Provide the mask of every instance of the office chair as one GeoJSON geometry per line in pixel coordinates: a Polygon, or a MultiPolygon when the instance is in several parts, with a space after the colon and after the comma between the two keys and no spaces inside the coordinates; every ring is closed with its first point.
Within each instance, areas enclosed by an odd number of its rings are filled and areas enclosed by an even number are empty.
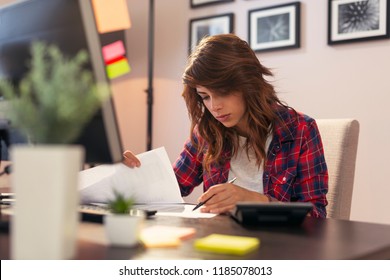
{"type": "Polygon", "coordinates": [[[326,162],[327,162],[329,177],[329,191],[327,195],[328,203],[327,210],[328,218],[350,220],[350,215],[353,189],[355,169],[359,132],[359,121],[352,119],[320,119],[316,120],[321,136],[323,144],[326,162]]]}

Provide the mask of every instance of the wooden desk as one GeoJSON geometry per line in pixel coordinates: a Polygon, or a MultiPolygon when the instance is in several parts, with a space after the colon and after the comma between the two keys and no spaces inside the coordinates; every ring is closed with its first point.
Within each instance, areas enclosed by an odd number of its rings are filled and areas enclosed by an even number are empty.
{"type": "MultiPolygon", "coordinates": [[[[308,217],[300,227],[292,228],[276,228],[250,229],[244,228],[227,216],[219,216],[209,219],[192,219],[158,216],[146,222],[146,226],[154,225],[189,226],[196,228],[196,237],[183,242],[179,248],[145,249],[141,246],[132,249],[111,247],[106,245],[104,230],[102,224],[86,223],[80,223],[77,259],[216,259],[236,259],[238,258],[226,255],[198,252],[192,246],[195,239],[214,233],[259,237],[261,242],[260,249],[237,259],[267,259],[274,260],[287,259],[390,259],[390,225],[384,225],[350,221],[326,219],[321,220],[308,217]]],[[[10,240],[8,233],[0,232],[0,259],[10,259],[9,246],[10,240]]]]}

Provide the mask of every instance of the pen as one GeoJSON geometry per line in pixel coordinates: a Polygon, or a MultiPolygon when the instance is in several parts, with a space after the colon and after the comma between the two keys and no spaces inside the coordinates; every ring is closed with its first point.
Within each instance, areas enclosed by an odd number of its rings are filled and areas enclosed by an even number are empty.
{"type": "MultiPolygon", "coordinates": [[[[199,203],[194,207],[192,211],[196,210],[197,209],[209,201],[213,196],[210,197],[204,201],[199,203]]],[[[229,181],[227,182],[229,183],[233,183],[237,178],[235,177],[229,181]]]]}

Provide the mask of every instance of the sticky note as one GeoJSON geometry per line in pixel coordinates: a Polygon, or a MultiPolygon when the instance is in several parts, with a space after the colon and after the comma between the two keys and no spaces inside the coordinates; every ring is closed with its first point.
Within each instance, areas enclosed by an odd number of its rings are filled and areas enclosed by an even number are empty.
{"type": "Polygon", "coordinates": [[[108,64],[111,62],[110,61],[114,60],[119,57],[123,57],[125,54],[125,48],[123,43],[121,40],[107,45],[102,48],[102,50],[103,58],[106,64],[108,64]]]}
{"type": "Polygon", "coordinates": [[[141,240],[145,247],[149,248],[164,247],[176,247],[180,245],[182,240],[188,239],[194,236],[195,232],[196,232],[194,228],[188,227],[184,227],[166,226],[156,225],[158,226],[153,226],[143,229],[141,233],[141,240]]]}
{"type": "Polygon", "coordinates": [[[177,238],[173,237],[169,237],[167,236],[161,237],[155,236],[153,237],[145,235],[141,235],[140,239],[143,245],[147,248],[162,248],[177,247],[181,245],[181,240],[177,238]]]}
{"type": "Polygon", "coordinates": [[[206,251],[223,254],[242,255],[246,254],[258,248],[260,244],[259,238],[228,235],[216,234],[212,234],[208,236],[194,241],[194,246],[197,250],[206,251]]]}
{"type": "Polygon", "coordinates": [[[100,33],[105,33],[110,32],[127,29],[131,27],[131,23],[128,9],[126,0],[92,0],[93,8],[98,31],[100,33]]]}
{"type": "Polygon", "coordinates": [[[123,75],[130,72],[132,70],[131,69],[126,58],[123,58],[119,60],[106,66],[106,68],[107,76],[111,79],[113,79],[123,75]]]}

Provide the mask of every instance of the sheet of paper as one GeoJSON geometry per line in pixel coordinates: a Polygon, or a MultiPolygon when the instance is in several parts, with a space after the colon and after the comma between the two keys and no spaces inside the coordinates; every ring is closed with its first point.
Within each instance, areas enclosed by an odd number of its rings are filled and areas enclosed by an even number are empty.
{"type": "Polygon", "coordinates": [[[208,213],[204,213],[200,212],[200,209],[197,209],[194,211],[191,210],[196,206],[194,205],[184,205],[184,210],[180,212],[164,211],[165,210],[159,211],[156,214],[156,215],[161,216],[171,216],[189,218],[211,218],[216,216],[217,214],[208,213]]]}
{"type": "Polygon", "coordinates": [[[131,27],[131,23],[129,14],[126,0],[109,0],[111,1],[103,0],[92,0],[92,3],[96,22],[99,33],[103,33],[110,32],[127,29],[131,27]]]}
{"type": "Polygon", "coordinates": [[[129,197],[133,197],[137,203],[184,203],[180,191],[177,180],[165,149],[162,147],[137,155],[141,162],[141,167],[137,168],[130,168],[121,163],[110,165],[102,165],[81,171],[79,175],[79,185],[81,204],[92,203],[104,203],[113,198],[113,188],[129,197]]]}
{"type": "Polygon", "coordinates": [[[158,203],[150,203],[142,205],[136,205],[136,209],[143,210],[157,210],[156,216],[169,216],[189,218],[211,218],[216,216],[217,214],[208,213],[204,213],[200,212],[200,208],[193,211],[191,210],[196,206],[192,204],[178,203],[174,204],[158,203]]]}

